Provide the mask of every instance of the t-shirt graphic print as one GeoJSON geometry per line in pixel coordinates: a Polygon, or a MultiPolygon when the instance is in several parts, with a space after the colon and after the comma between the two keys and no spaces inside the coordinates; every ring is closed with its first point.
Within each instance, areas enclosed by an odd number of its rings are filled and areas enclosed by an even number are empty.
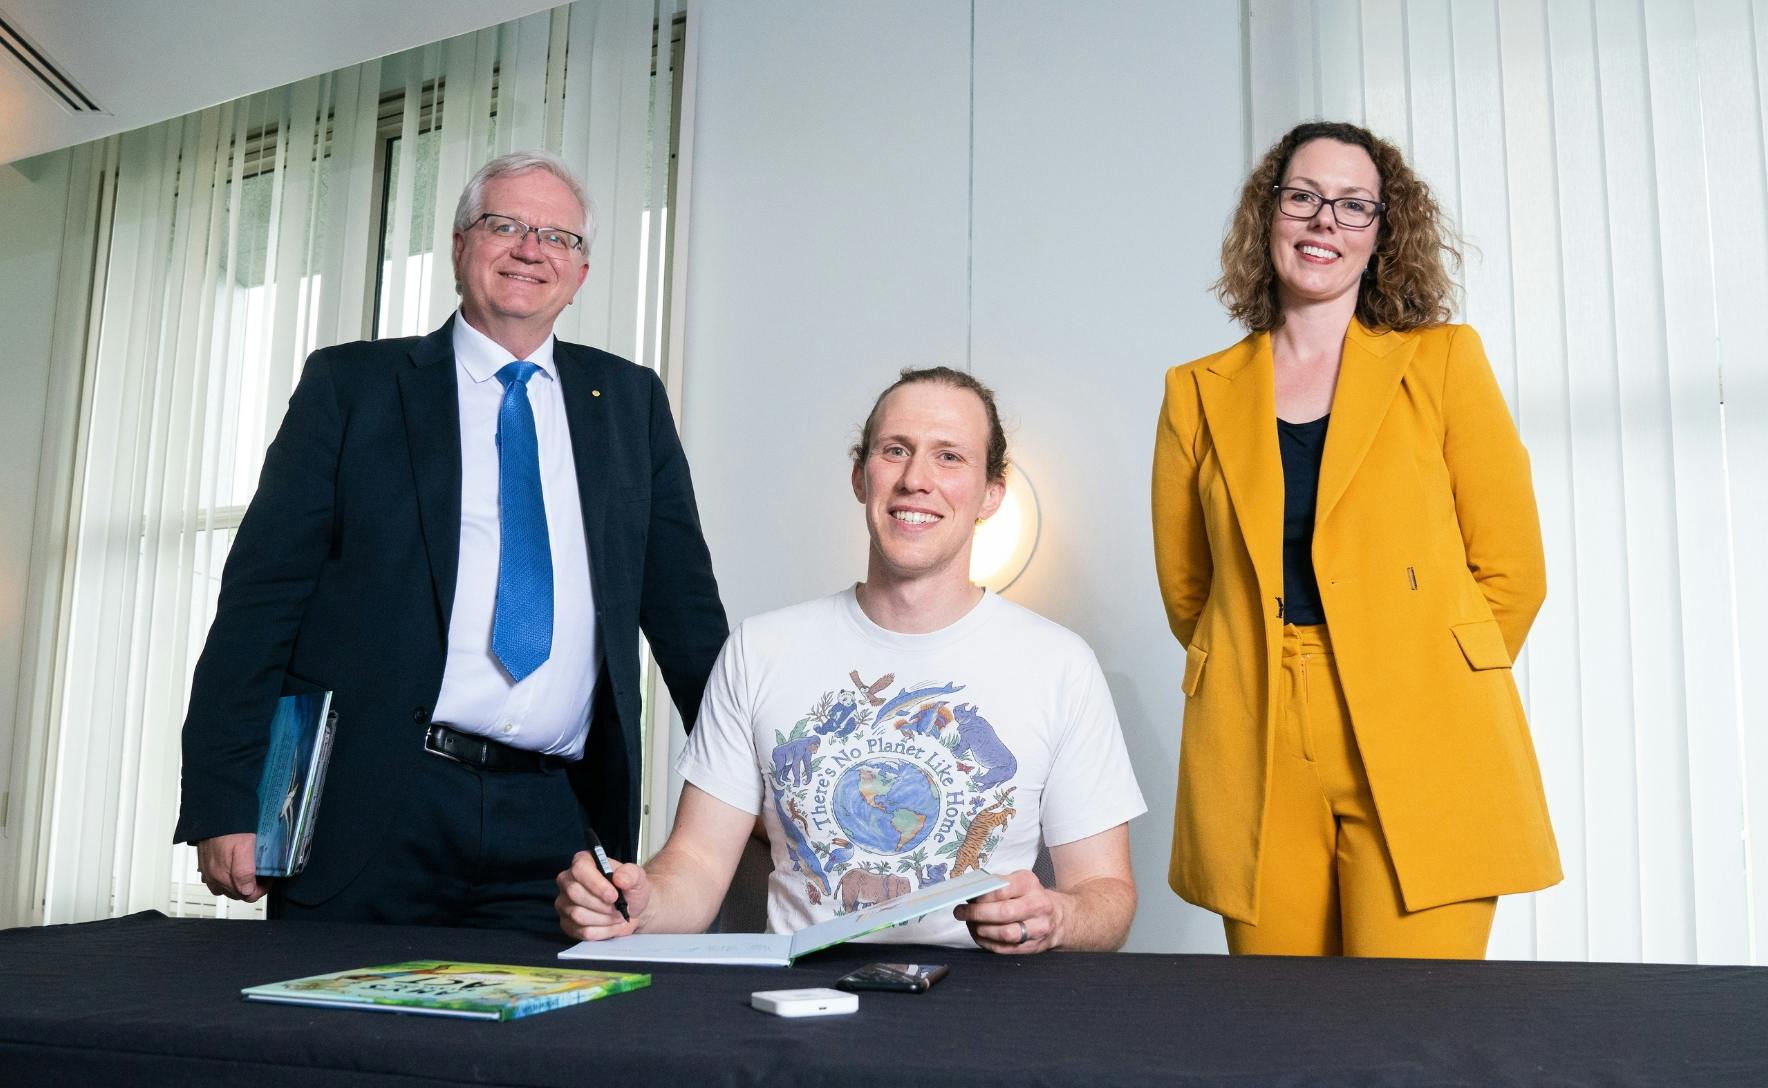
{"type": "Polygon", "coordinates": [[[825,691],[788,732],[776,731],[769,791],[793,869],[806,878],[805,896],[813,903],[832,898],[835,913],[848,913],[979,868],[986,868],[1009,822],[1017,815],[1012,779],[1019,763],[977,705],[957,699],[966,686],[955,681],[902,684],[886,697],[895,676],[888,673],[869,685],[850,669],[847,686],[825,691]]]}

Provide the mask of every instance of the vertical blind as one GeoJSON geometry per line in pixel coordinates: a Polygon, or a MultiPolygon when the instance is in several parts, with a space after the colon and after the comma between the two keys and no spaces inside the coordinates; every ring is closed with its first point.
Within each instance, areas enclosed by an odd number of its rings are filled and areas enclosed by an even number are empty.
{"type": "Polygon", "coordinates": [[[1739,0],[1667,5],[1644,0],[1248,0],[1248,161],[1298,121],[1317,117],[1361,123],[1402,148],[1471,243],[1461,318],[1479,328],[1531,454],[1548,556],[1549,595],[1518,668],[1566,870],[1563,885],[1502,903],[1491,948],[1496,957],[1763,963],[1768,952],[1768,695],[1748,681],[1746,666],[1768,654],[1768,629],[1753,620],[1768,604],[1768,569],[1752,547],[1768,536],[1768,362],[1753,322],[1768,295],[1768,228],[1762,63],[1768,50],[1768,5],[1739,0]]]}
{"type": "Polygon", "coordinates": [[[454,202],[470,174],[491,155],[538,145],[562,154],[597,196],[599,229],[587,282],[557,332],[656,366],[665,348],[648,330],[660,328],[673,36],[680,0],[585,0],[513,22],[317,77],[117,137],[79,152],[75,168],[96,194],[96,238],[69,238],[63,259],[90,273],[84,336],[57,337],[57,360],[82,372],[66,510],[67,548],[40,557],[32,584],[52,587],[36,613],[39,665],[27,673],[28,749],[41,768],[24,803],[31,835],[10,909],[17,921],[67,922],[138,910],[223,909],[192,883],[189,850],[170,843],[178,796],[179,740],[190,671],[207,630],[226,550],[306,354],[317,348],[378,333],[429,332],[456,306],[449,260],[454,202]]]}

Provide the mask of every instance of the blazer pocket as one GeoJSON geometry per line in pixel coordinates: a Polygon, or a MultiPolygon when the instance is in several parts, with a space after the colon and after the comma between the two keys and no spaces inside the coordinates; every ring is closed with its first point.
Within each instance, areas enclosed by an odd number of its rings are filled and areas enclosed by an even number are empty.
{"type": "Polygon", "coordinates": [[[612,488],[608,493],[608,503],[613,504],[623,504],[645,502],[649,501],[651,494],[651,490],[647,485],[637,487],[624,487],[612,488]]]}
{"type": "Polygon", "coordinates": [[[1512,662],[1499,625],[1493,619],[1453,625],[1451,629],[1470,667],[1475,670],[1484,670],[1512,667],[1512,662]]]}
{"type": "Polygon", "coordinates": [[[284,681],[281,688],[281,695],[297,695],[310,694],[330,690],[330,685],[284,669],[284,681]]]}
{"type": "Polygon", "coordinates": [[[1182,683],[1182,691],[1188,697],[1194,696],[1199,688],[1204,665],[1209,655],[1208,651],[1194,645],[1186,647],[1186,663],[1184,677],[1182,683]]]}

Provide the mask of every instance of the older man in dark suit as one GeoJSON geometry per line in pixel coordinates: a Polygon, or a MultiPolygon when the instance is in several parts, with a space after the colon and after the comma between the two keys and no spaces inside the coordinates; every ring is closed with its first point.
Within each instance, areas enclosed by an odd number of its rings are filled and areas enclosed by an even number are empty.
{"type": "Polygon", "coordinates": [[[689,728],[727,627],[695,509],[689,473],[661,384],[652,372],[604,352],[555,340],[552,325],[583,283],[594,228],[592,206],[569,168],[547,153],[517,153],[487,163],[465,188],[456,213],[452,263],[461,300],[458,313],[430,336],[324,348],[309,358],[228,559],[215,620],[196,670],[183,738],[183,793],[177,840],[195,842],[204,879],[213,892],[252,901],[269,892],[271,917],[513,927],[556,933],[552,879],[594,830],[616,852],[636,849],[641,761],[639,633],[642,628],[689,728]],[[308,869],[279,883],[254,876],[256,789],[267,746],[267,723],[280,693],[330,688],[339,725],[308,869]]]}

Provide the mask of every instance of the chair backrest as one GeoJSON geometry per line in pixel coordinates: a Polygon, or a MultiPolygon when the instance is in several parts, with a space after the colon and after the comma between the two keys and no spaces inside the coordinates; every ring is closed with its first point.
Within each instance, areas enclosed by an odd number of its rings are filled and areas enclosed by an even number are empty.
{"type": "Polygon", "coordinates": [[[767,841],[753,836],[747,842],[722,905],[708,931],[723,933],[759,933],[766,931],[767,882],[772,870],[772,860],[767,841]]]}

